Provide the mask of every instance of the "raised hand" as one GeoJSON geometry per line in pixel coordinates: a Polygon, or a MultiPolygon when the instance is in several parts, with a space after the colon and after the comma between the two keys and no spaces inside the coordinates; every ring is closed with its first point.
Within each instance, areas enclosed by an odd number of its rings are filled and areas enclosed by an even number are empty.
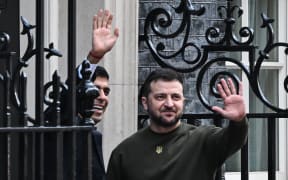
{"type": "Polygon", "coordinates": [[[219,84],[217,86],[220,95],[224,102],[224,106],[225,107],[221,108],[217,106],[213,106],[212,109],[220,114],[225,118],[229,119],[229,120],[238,122],[244,119],[245,115],[246,116],[244,99],[243,98],[243,87],[241,81],[239,84],[239,94],[237,94],[233,81],[229,78],[228,81],[228,85],[226,81],[227,80],[221,79],[219,84]]]}
{"type": "Polygon", "coordinates": [[[113,16],[110,12],[109,10],[102,10],[102,9],[98,11],[98,12],[93,18],[93,25],[92,44],[92,48],[88,56],[90,63],[94,64],[98,63],[101,58],[109,51],[112,49],[116,42],[119,36],[119,29],[115,28],[113,34],[111,28],[112,28],[112,24],[113,16]]]}

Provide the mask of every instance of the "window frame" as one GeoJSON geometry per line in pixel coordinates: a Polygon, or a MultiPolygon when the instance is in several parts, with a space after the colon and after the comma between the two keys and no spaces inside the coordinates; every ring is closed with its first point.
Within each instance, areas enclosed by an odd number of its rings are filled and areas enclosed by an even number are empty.
{"type": "MultiPolygon", "coordinates": [[[[287,170],[288,166],[288,122],[288,118],[280,118],[279,121],[279,147],[278,151],[279,155],[279,170],[276,171],[276,178],[279,180],[284,180],[288,179],[288,174],[287,170]]],[[[288,98],[287,93],[283,87],[283,81],[287,75],[288,63],[287,64],[288,57],[284,54],[283,48],[278,48],[278,54],[279,62],[263,62],[262,69],[274,69],[278,71],[279,79],[278,87],[279,93],[279,97],[278,99],[279,103],[279,107],[287,107],[288,103],[288,98]]],[[[278,0],[278,37],[279,41],[284,42],[288,42],[287,35],[288,37],[288,21],[287,16],[288,4],[286,1],[278,0]]],[[[245,0],[241,0],[241,6],[245,12],[242,16],[242,26],[249,26],[249,2],[245,0]]],[[[257,180],[268,179],[268,175],[267,171],[257,171],[255,172],[249,172],[249,179],[257,180]]],[[[240,172],[227,172],[224,177],[228,180],[238,180],[242,174],[240,172]]],[[[243,89],[249,89],[249,83],[247,78],[244,73],[242,73],[243,89]]],[[[249,66],[248,58],[248,53],[244,51],[241,55],[243,64],[249,66]]],[[[249,102],[249,91],[244,91],[243,95],[246,102],[249,102]]],[[[231,63],[227,63],[225,67],[232,68],[236,66],[231,63]]],[[[246,108],[247,112],[249,112],[249,103],[247,103],[246,108]]]]}

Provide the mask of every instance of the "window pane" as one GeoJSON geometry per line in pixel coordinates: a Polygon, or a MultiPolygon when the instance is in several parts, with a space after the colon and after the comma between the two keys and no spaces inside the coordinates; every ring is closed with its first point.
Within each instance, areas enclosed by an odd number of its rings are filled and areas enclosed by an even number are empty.
{"type": "MultiPolygon", "coordinates": [[[[273,105],[277,107],[278,107],[278,102],[279,92],[278,87],[279,81],[278,74],[278,70],[268,69],[264,70],[262,70],[260,71],[259,80],[260,87],[262,91],[264,97],[273,105]]],[[[249,99],[250,113],[256,113],[269,112],[273,112],[271,109],[265,106],[264,106],[263,102],[258,99],[254,94],[254,93],[250,88],[249,96],[250,94],[249,99]]]]}
{"type": "MultiPolygon", "coordinates": [[[[267,120],[260,118],[250,119],[249,124],[249,137],[248,142],[249,142],[248,146],[249,160],[249,171],[267,171],[267,160],[268,156],[267,152],[268,148],[267,133],[267,120]]],[[[267,100],[269,100],[273,105],[278,106],[278,70],[268,69],[270,70],[261,70],[259,77],[259,83],[261,87],[263,94],[267,100]]],[[[254,94],[250,88],[249,95],[249,113],[264,113],[271,112],[271,110],[263,104],[263,102],[258,99],[254,94]]],[[[240,171],[240,151],[228,159],[226,163],[226,171],[231,172],[235,172],[240,171]]],[[[232,72],[240,76],[241,78],[241,72],[238,70],[229,70],[232,72]]],[[[278,149],[278,133],[277,134],[277,145],[276,149],[278,149]]],[[[277,170],[278,168],[278,156],[277,158],[277,170]]],[[[276,132],[278,132],[278,125],[277,124],[277,128],[276,132]]]]}
{"type": "MultiPolygon", "coordinates": [[[[250,134],[249,141],[249,159],[251,159],[249,165],[252,171],[262,171],[267,170],[267,155],[268,157],[267,150],[268,145],[267,142],[267,120],[259,118],[260,119],[251,119],[249,123],[249,136],[250,134]]],[[[261,70],[260,75],[259,82],[263,92],[263,95],[268,99],[272,105],[278,106],[278,70],[261,70]]],[[[271,112],[271,110],[264,105],[262,101],[261,101],[255,96],[253,92],[250,92],[250,98],[249,102],[250,108],[250,112],[253,113],[271,112]]],[[[277,131],[278,133],[278,128],[277,131]]]]}

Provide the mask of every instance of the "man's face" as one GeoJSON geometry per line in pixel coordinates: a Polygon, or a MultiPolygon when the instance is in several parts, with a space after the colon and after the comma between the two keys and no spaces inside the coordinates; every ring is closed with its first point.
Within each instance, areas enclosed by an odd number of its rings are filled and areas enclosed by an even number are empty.
{"type": "Polygon", "coordinates": [[[94,100],[94,104],[93,109],[94,107],[94,112],[92,116],[90,117],[94,120],[95,124],[96,124],[102,120],[104,113],[109,102],[108,93],[109,95],[110,90],[108,82],[108,79],[104,77],[96,77],[95,81],[93,82],[95,86],[99,89],[99,96],[94,100]]]}
{"type": "Polygon", "coordinates": [[[151,122],[151,127],[167,128],[172,129],[179,125],[179,120],[182,114],[183,110],[184,103],[183,88],[182,84],[178,80],[170,81],[157,80],[150,84],[151,91],[148,95],[148,97],[142,97],[142,103],[145,109],[149,114],[151,122]]]}

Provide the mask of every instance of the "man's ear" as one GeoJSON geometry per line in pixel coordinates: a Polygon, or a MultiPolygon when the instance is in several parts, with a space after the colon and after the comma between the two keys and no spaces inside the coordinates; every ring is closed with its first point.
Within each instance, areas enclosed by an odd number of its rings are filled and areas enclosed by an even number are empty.
{"type": "Polygon", "coordinates": [[[149,109],[148,108],[147,103],[147,98],[145,97],[141,97],[142,105],[145,110],[149,109]]]}

